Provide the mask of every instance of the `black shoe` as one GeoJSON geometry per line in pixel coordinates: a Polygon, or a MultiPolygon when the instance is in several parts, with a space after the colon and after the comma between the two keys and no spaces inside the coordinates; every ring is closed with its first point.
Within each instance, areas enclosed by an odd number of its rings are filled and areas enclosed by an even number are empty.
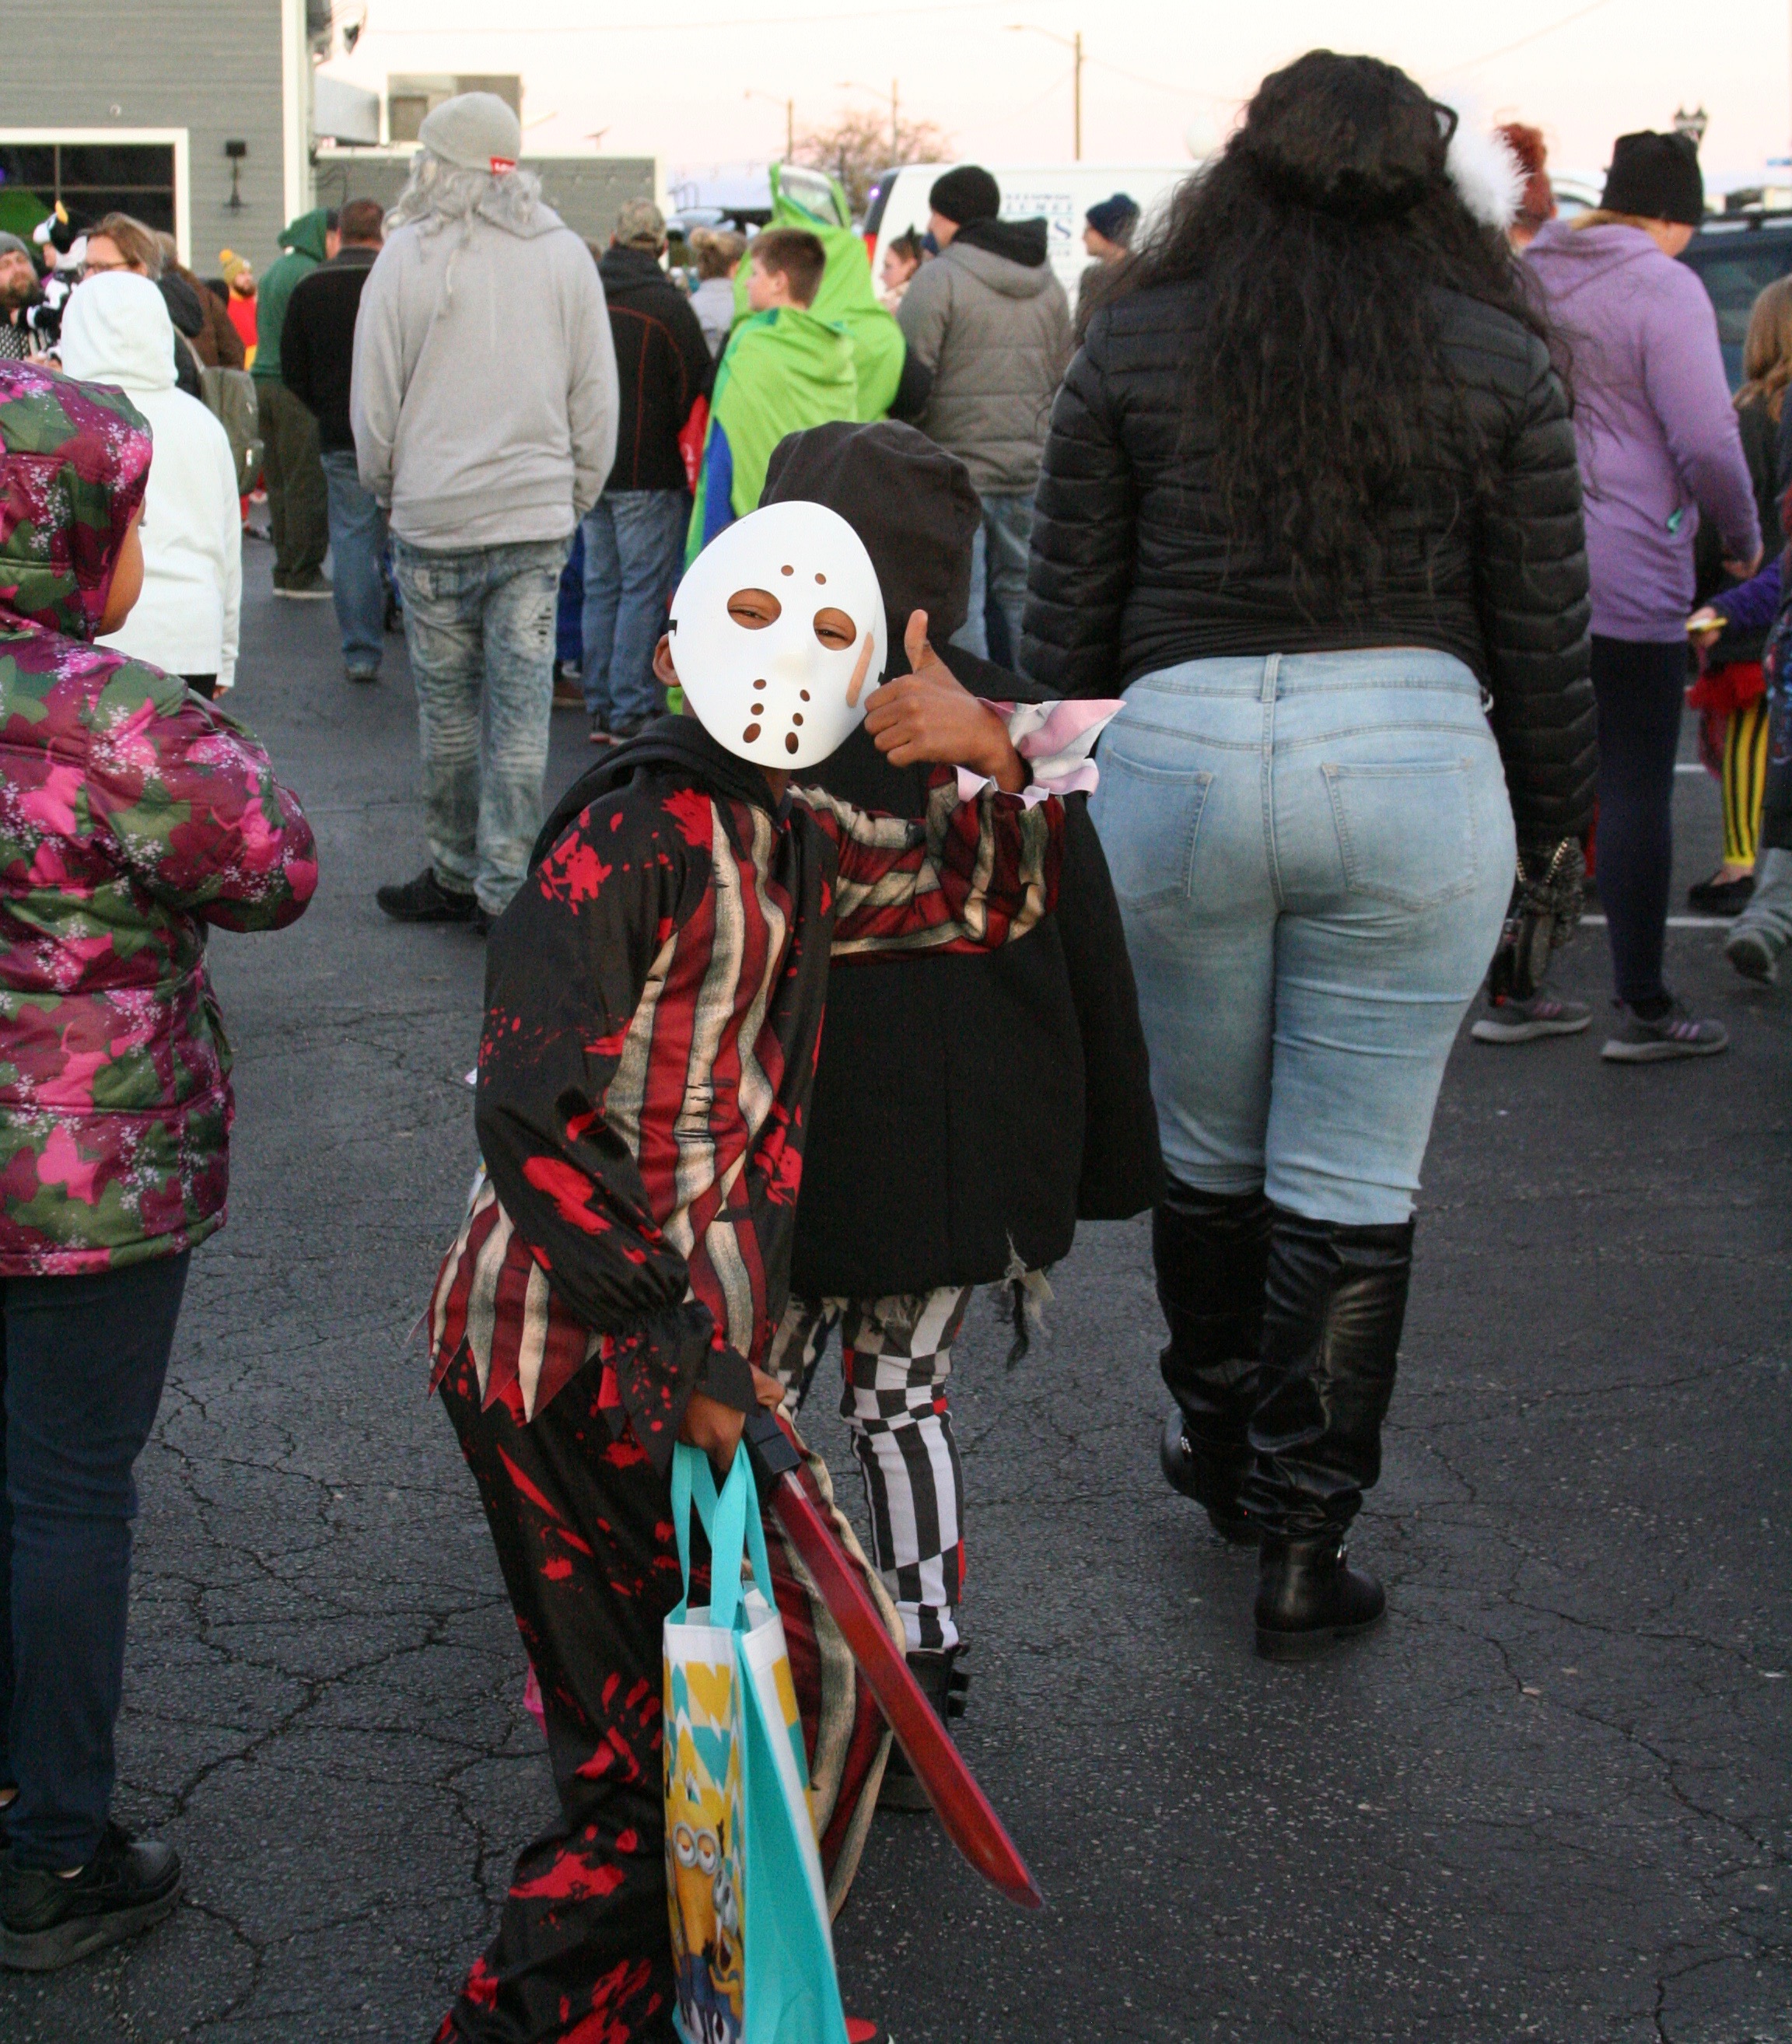
{"type": "Polygon", "coordinates": [[[1752,898],[1755,882],[1752,872],[1725,882],[1715,875],[1689,888],[1687,898],[1690,905],[1697,912],[1728,918],[1740,915],[1752,898]]]}
{"type": "Polygon", "coordinates": [[[1166,1480],[1179,1493],[1203,1504],[1213,1530],[1223,1541],[1242,1547],[1257,1546],[1261,1530],[1236,1505],[1237,1479],[1227,1485],[1223,1476],[1203,1466],[1189,1439],[1184,1416],[1180,1407],[1173,1407],[1164,1421],[1159,1443],[1160,1466],[1166,1480]],[[1218,1503],[1207,1501],[1217,1496],[1218,1503]]]}
{"type": "Polygon", "coordinates": [[[1255,1610],[1256,1650],[1262,1658],[1282,1661],[1308,1659],[1327,1650],[1335,1642],[1359,1635],[1379,1622],[1386,1614],[1385,1592],[1373,1574],[1350,1567],[1340,1537],[1329,1532],[1314,1539],[1292,1541],[1264,1539],[1255,1610]]]}
{"type": "Polygon", "coordinates": [[[610,727],[610,738],[617,744],[624,743],[639,736],[649,720],[641,717],[638,719],[618,720],[610,727]]]}
{"type": "Polygon", "coordinates": [[[180,1863],[173,1847],[157,1841],[134,1842],[117,1825],[110,1823],[94,1859],[75,1878],[65,1880],[55,1872],[0,1862],[0,1965],[17,1971],[51,1972],[149,1927],[173,1911],[183,1888],[180,1863]]]}
{"type": "Polygon", "coordinates": [[[359,670],[348,668],[346,671],[345,678],[349,683],[361,686],[376,685],[379,679],[378,670],[359,670]]]}
{"type": "Polygon", "coordinates": [[[406,923],[433,924],[471,922],[479,911],[476,897],[471,891],[464,893],[443,887],[428,869],[410,883],[383,886],[376,890],[376,902],[384,912],[395,920],[406,923]]]}
{"type": "MultiPolygon", "coordinates": [[[[952,1720],[963,1713],[970,1677],[967,1672],[955,1669],[954,1664],[962,1646],[940,1650],[912,1652],[906,1656],[908,1666],[936,1714],[950,1731],[952,1720]]],[[[925,1812],[932,1807],[902,1747],[893,1739],[879,1796],[879,1807],[906,1812],[925,1812]]]]}
{"type": "Polygon", "coordinates": [[[402,610],[396,597],[389,592],[386,597],[383,620],[383,632],[386,634],[398,632],[402,630],[402,610]]]}

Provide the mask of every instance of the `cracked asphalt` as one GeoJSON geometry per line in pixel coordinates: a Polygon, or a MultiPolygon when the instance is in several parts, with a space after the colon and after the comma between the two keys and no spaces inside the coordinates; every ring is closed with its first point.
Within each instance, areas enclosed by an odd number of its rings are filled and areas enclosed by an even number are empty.
{"type": "MultiPolygon", "coordinates": [[[[1792,2039],[1792,1765],[1790,993],[1745,989],[1705,929],[1670,936],[1677,983],[1733,1032],[1726,1058],[1656,1070],[1602,1067],[1593,1035],[1510,1051],[1461,1043],[1444,1089],[1421,1210],[1417,1270],[1382,1478],[1355,1545],[1389,1580],[1392,1618],[1379,1635],[1314,1667],[1268,1666],[1250,1650],[1251,1566],[1212,1540],[1156,1473],[1159,1330],[1143,1224],[1086,1228],[1030,1358],[1006,1370],[1006,1335],[980,1301],[958,1359],[969,1504],[973,1688],[963,1742],[1048,1897],[1028,1919],[983,1890],[927,1819],[882,1818],[836,1938],[849,2008],[883,2015],[902,2044],[1102,2044],[1128,2039],[1273,2044],[1764,2044],[1792,2039]]],[[[213,939],[217,978],[238,1056],[231,1225],[196,1257],[162,1417],[144,1458],[118,1814],[179,1845],[189,1886],[177,1916],[134,1945],[53,1977],[0,1977],[4,2044],[296,2044],[354,2038],[424,2044],[489,1927],[514,1852],[551,1805],[541,1743],[520,1701],[525,1667],[470,1481],[425,1384],[414,1326],[475,1162],[466,1085],[477,1037],[482,949],[469,934],[385,925],[371,890],[418,867],[413,702],[397,641],[378,690],[344,683],[329,608],[275,601],[263,547],[250,548],[240,709],[306,800],[321,842],[323,884],[309,916],[279,938],[213,939]]],[[[1682,887],[1715,855],[1715,786],[1690,774],[1679,782],[1682,887]]],[[[1563,988],[1604,1001],[1603,935],[1593,930],[1563,959],[1563,988]]],[[[583,720],[556,718],[554,786],[583,763],[583,720]]],[[[817,1393],[809,1424],[848,1478],[833,1398],[817,1393]]]]}

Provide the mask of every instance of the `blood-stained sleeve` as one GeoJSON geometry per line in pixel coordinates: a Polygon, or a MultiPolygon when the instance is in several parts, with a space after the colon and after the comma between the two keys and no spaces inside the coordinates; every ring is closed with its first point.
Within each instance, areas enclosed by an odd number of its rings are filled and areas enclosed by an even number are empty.
{"type": "Polygon", "coordinates": [[[986,784],[975,801],[959,800],[956,774],[944,768],[935,771],[924,823],[863,811],[814,787],[792,790],[836,846],[839,863],[832,955],[836,959],[994,949],[1028,932],[1056,904],[1063,821],[1062,801],[1056,796],[1029,803],[986,784]]]}
{"type": "Polygon", "coordinates": [[[707,797],[642,778],[579,813],[490,932],[475,1114],[479,1147],[501,1202],[559,1297],[583,1324],[601,1335],[635,1435],[660,1466],[667,1466],[690,1393],[700,1383],[720,1397],[750,1379],[739,1360],[719,1351],[709,1309],[689,1298],[686,1260],[662,1233],[610,1097],[625,1055],[643,1055],[652,1013],[630,1047],[630,1032],[683,926],[698,910],[709,886],[711,809],[707,797]]]}

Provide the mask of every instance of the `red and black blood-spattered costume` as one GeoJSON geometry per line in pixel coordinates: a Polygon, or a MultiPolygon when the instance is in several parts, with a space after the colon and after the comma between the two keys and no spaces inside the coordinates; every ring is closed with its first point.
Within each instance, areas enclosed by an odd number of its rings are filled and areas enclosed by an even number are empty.
{"type": "MultiPolygon", "coordinates": [[[[1000,943],[1032,927],[1052,905],[1063,824],[1056,798],[1029,807],[992,793],[963,805],[944,775],[924,823],[871,816],[820,793],[774,801],[763,777],[688,720],[666,720],[583,778],[548,821],[530,878],[490,935],[475,1121],[487,1174],[436,1283],[430,1329],[438,1383],[479,1485],[520,1627],[540,1677],[563,1823],[523,1853],[494,1944],[475,1967],[439,2034],[445,2044],[625,2044],[671,2038],[672,1974],[664,1873],[659,1712],[661,1625],[680,1592],[666,1472],[694,1389],[743,1409],[786,1297],[795,1201],[831,955],[948,951],[1000,943]]],[[[824,1863],[842,1856],[871,1762],[856,1717],[844,1743],[827,1725],[829,1630],[774,1562],[806,1727],[838,1781],[824,1826],[824,1863]]]]}

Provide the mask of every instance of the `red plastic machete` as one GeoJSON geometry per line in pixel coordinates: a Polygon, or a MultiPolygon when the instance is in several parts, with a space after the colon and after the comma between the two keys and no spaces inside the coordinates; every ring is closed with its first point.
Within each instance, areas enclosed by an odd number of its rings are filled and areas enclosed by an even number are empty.
{"type": "Polygon", "coordinates": [[[775,1416],[761,1408],[748,1416],[744,1438],[760,1493],[802,1559],[949,1838],[967,1862],[1004,1894],[1024,1908],[1041,1907],[1040,1892],[995,1812],[906,1664],[857,1570],[798,1480],[801,1457],[788,1431],[775,1416]]]}

